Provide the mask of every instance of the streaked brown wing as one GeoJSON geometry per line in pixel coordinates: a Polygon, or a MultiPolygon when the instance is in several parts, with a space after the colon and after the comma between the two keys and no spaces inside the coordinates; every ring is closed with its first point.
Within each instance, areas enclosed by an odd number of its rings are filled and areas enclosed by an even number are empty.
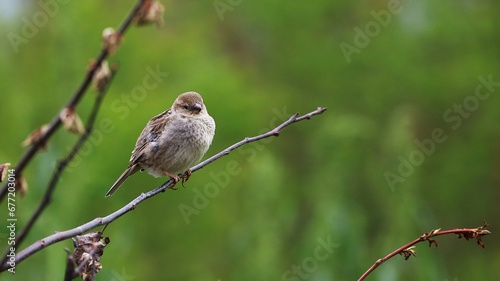
{"type": "Polygon", "coordinates": [[[167,110],[157,115],[150,120],[145,127],[138,138],[130,159],[130,165],[136,164],[142,158],[144,150],[148,143],[156,141],[168,121],[171,114],[171,109],[167,109],[167,110]]]}

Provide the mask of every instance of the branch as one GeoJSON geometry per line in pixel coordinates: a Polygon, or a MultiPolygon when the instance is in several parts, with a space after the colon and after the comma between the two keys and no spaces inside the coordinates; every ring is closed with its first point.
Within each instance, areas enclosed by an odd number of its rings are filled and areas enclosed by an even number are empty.
{"type": "MultiPolygon", "coordinates": [[[[88,119],[84,134],[79,139],[69,152],[63,159],[59,161],[46,189],[45,193],[37,208],[22,230],[16,235],[15,243],[16,247],[20,245],[33,226],[36,221],[45,209],[52,201],[52,195],[59,180],[61,175],[73,158],[74,158],[93,131],[93,127],[105,93],[105,88],[103,91],[99,91],[96,96],[94,104],[88,119]]],[[[8,259],[9,249],[3,256],[2,264],[8,259]]],[[[111,80],[106,83],[106,90],[110,84],[111,80]]],[[[114,72],[110,79],[114,78],[114,72]]]]}
{"type": "Polygon", "coordinates": [[[469,228],[458,229],[444,230],[436,229],[424,234],[418,238],[406,244],[392,252],[386,256],[376,261],[357,281],[362,281],[380,265],[384,262],[396,255],[399,254],[404,256],[405,260],[408,260],[412,255],[416,257],[415,247],[414,245],[420,242],[425,241],[429,241],[429,248],[433,245],[438,246],[437,241],[431,238],[438,236],[450,234],[457,234],[459,239],[463,237],[467,240],[472,239],[476,239],[477,244],[483,248],[485,247],[482,241],[482,236],[487,235],[492,233],[486,229],[490,225],[485,222],[484,225],[476,228],[468,229],[469,228]]]}
{"type": "MultiPolygon", "coordinates": [[[[38,151],[42,148],[61,125],[62,121],[58,113],[52,120],[48,126],[47,130],[43,134],[37,141],[33,143],[23,155],[15,168],[16,172],[16,177],[20,177],[26,167],[38,151]]],[[[90,85],[95,72],[101,65],[104,60],[108,57],[109,53],[107,48],[103,48],[96,60],[87,73],[83,81],[74,94],[63,108],[76,108],[86,91],[90,85]]],[[[146,0],[139,0],[136,5],[117,31],[118,35],[122,36],[133,21],[134,17],[146,0]]],[[[8,189],[6,181],[0,189],[0,204],[5,197],[6,197],[8,189]]]]}
{"type": "MultiPolygon", "coordinates": [[[[16,235],[15,244],[18,248],[37,220],[45,209],[51,202],[53,193],[62,173],[86,141],[93,131],[93,126],[105,93],[114,76],[112,72],[110,78],[102,84],[98,91],[93,107],[89,116],[84,134],[80,137],[78,141],[64,159],[59,161],[46,189],[45,193],[38,206],[22,230],[16,235]]],[[[62,116],[58,113],[49,126],[45,134],[41,136],[39,140],[32,144],[19,163],[16,168],[16,175],[20,176],[23,170],[33,157],[59,127],[63,122],[62,116]]],[[[96,61],[87,73],[85,79],[64,109],[75,108],[91,84],[95,73],[101,67],[102,63],[109,55],[109,49],[104,45],[96,61]]],[[[118,36],[122,36],[132,22],[138,10],[142,7],[143,1],[141,0],[136,5],[124,21],[117,32],[118,36]]],[[[7,181],[0,191],[0,202],[7,192],[7,181]]],[[[9,248],[2,256],[2,264],[8,260],[9,248]]]]}
{"type": "MultiPolygon", "coordinates": [[[[81,234],[98,226],[109,224],[130,211],[134,210],[139,204],[147,199],[165,191],[173,182],[172,178],[160,186],[146,193],[143,193],[126,205],[118,210],[104,217],[96,218],[80,226],[48,236],[36,242],[19,252],[16,256],[16,263],[17,265],[27,258],[48,246],[81,234]]],[[[228,154],[232,151],[246,144],[273,136],[278,136],[283,128],[293,123],[305,120],[324,112],[327,108],[318,107],[316,110],[302,116],[298,117],[298,114],[293,115],[286,121],[269,132],[253,137],[248,137],[239,142],[234,144],[195,166],[190,169],[193,173],[201,169],[216,160],[228,154]]],[[[0,267],[0,271],[4,271],[9,268],[8,263],[3,262],[0,267]]]]}
{"type": "Polygon", "coordinates": [[[65,249],[68,255],[67,257],[65,274],[64,281],[70,281],[76,278],[74,273],[75,271],[75,265],[76,263],[74,257],[68,249],[65,249]]]}

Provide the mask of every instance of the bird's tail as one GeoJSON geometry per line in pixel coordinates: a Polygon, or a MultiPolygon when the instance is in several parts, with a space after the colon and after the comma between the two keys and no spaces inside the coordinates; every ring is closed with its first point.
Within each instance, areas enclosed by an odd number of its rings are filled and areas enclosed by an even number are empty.
{"type": "Polygon", "coordinates": [[[108,197],[114,194],[119,187],[126,181],[129,176],[140,170],[140,168],[138,164],[133,164],[126,169],[116,181],[108,191],[105,196],[106,197],[108,197]]]}

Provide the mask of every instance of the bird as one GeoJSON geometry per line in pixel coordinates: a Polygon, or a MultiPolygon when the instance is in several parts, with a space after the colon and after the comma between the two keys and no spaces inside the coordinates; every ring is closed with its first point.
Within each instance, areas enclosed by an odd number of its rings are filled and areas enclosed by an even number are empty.
{"type": "Polygon", "coordinates": [[[129,161],[129,165],[108,191],[105,197],[113,195],[116,191],[126,180],[130,176],[139,171],[146,171],[154,177],[169,176],[174,182],[171,188],[180,180],[176,173],[185,172],[186,176],[182,178],[182,184],[189,179],[191,172],[190,167],[200,161],[210,146],[215,134],[215,121],[209,114],[200,94],[191,91],[179,95],[173,103],[171,108],[153,117],[144,128],[138,138],[129,161]]]}

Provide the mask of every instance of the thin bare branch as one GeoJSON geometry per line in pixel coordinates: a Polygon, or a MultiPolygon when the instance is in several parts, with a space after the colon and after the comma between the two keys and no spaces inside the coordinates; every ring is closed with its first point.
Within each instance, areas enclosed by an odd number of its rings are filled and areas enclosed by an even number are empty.
{"type": "MultiPolygon", "coordinates": [[[[43,135],[27,149],[14,169],[16,170],[16,177],[21,177],[24,170],[39,150],[43,147],[62,124],[59,112],[56,115],[48,125],[47,129],[43,135]]],[[[80,101],[91,84],[93,75],[101,65],[101,63],[109,56],[107,48],[103,48],[92,67],[90,68],[81,84],[73,95],[63,108],[76,108],[80,101]]],[[[139,0],[135,7],[132,10],[120,27],[117,32],[122,35],[123,35],[133,21],[135,15],[142,5],[145,0],[139,0]]],[[[7,183],[4,183],[0,190],[0,204],[5,198],[8,190],[7,183]]]]}
{"type": "MultiPolygon", "coordinates": [[[[173,182],[173,180],[169,180],[159,187],[152,190],[146,193],[141,194],[129,203],[118,210],[102,218],[96,218],[84,224],[69,230],[59,232],[41,239],[19,252],[16,256],[16,264],[18,265],[27,258],[47,247],[56,243],[84,233],[98,226],[109,224],[130,211],[134,210],[138,205],[147,199],[165,191],[173,182]]],[[[326,108],[318,107],[316,110],[297,118],[297,113],[269,132],[253,137],[248,137],[239,142],[234,144],[204,161],[197,165],[191,168],[193,173],[201,169],[216,160],[228,154],[232,151],[246,144],[250,143],[273,136],[278,136],[282,129],[293,123],[308,119],[324,112],[326,108]]],[[[4,271],[10,266],[5,262],[0,265],[0,271],[4,271]]]]}
{"type": "MultiPolygon", "coordinates": [[[[84,134],[80,136],[79,140],[77,142],[63,159],[59,161],[49,182],[44,195],[37,208],[22,230],[16,235],[15,245],[19,246],[22,242],[44,210],[52,202],[52,195],[59,180],[61,175],[71,161],[77,154],[81,148],[93,131],[93,127],[103,99],[105,91],[97,93],[94,104],[88,119],[84,134]]],[[[6,262],[8,251],[3,255],[4,259],[3,262],[6,262]]],[[[111,80],[107,84],[109,87],[111,80]]]]}
{"type": "Polygon", "coordinates": [[[450,234],[457,234],[459,238],[464,238],[467,240],[472,239],[476,239],[477,244],[483,248],[485,247],[482,241],[482,236],[487,235],[492,233],[486,229],[489,225],[485,221],[484,225],[476,228],[468,228],[445,230],[436,229],[424,234],[418,238],[404,245],[382,258],[377,260],[357,281],[362,281],[370,274],[380,265],[384,262],[398,254],[403,255],[406,261],[412,256],[416,256],[414,245],[421,242],[425,241],[429,241],[429,248],[433,245],[437,247],[438,246],[437,242],[433,237],[450,234]]]}

